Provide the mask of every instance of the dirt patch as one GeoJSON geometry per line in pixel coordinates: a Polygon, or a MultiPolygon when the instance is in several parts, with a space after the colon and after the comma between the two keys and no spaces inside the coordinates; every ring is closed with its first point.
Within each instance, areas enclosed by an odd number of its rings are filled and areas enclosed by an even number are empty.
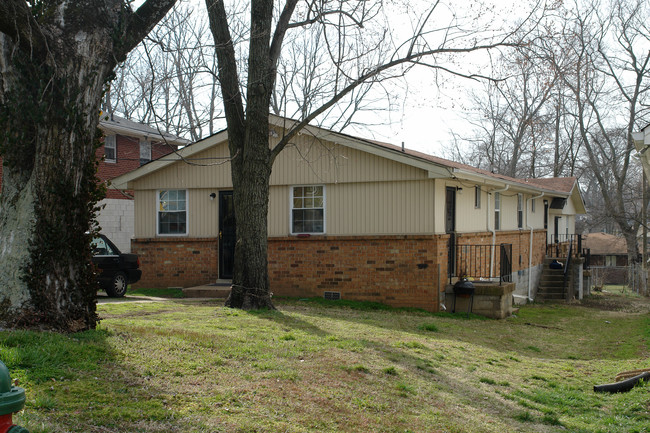
{"type": "Polygon", "coordinates": [[[607,311],[627,313],[634,313],[641,314],[650,312],[650,299],[642,296],[619,294],[613,294],[605,291],[601,293],[596,293],[582,300],[580,305],[587,307],[607,311]]]}

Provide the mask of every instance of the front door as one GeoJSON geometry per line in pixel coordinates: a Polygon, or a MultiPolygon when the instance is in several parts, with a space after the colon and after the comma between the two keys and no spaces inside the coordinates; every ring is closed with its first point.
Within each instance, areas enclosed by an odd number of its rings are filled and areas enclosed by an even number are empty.
{"type": "Polygon", "coordinates": [[[455,231],[456,209],[456,187],[446,187],[446,196],[445,219],[445,232],[450,236],[449,240],[448,257],[448,272],[450,276],[456,274],[456,242],[455,231]]]}
{"type": "Polygon", "coordinates": [[[233,191],[220,191],[219,194],[219,259],[219,279],[232,279],[233,275],[234,261],[234,253],[236,241],[236,231],[233,195],[233,191]]]}

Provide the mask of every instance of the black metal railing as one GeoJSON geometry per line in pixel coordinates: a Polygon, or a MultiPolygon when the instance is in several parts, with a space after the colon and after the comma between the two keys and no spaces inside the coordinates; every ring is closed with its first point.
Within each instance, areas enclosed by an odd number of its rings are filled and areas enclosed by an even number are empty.
{"type": "Polygon", "coordinates": [[[566,293],[566,287],[569,275],[569,272],[571,272],[571,266],[572,252],[573,244],[570,244],[566,260],[566,266],[564,267],[563,284],[563,293],[566,293]]]}
{"type": "Polygon", "coordinates": [[[569,235],[551,235],[548,244],[547,242],[546,253],[547,257],[566,257],[569,250],[579,256],[582,251],[582,235],[578,234],[573,234],[569,235]]]}
{"type": "Polygon", "coordinates": [[[448,251],[449,256],[448,265],[449,282],[452,283],[453,277],[491,280],[499,278],[499,283],[510,281],[512,272],[512,244],[501,244],[497,245],[487,244],[454,244],[450,243],[448,251]]]}
{"type": "Polygon", "coordinates": [[[584,259],[583,269],[590,269],[591,265],[591,253],[589,248],[584,248],[582,251],[582,256],[584,259]]]}

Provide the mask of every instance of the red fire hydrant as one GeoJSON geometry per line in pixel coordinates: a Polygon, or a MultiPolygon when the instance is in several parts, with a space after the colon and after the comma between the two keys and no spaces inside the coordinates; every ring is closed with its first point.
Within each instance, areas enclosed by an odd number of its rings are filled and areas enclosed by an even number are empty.
{"type": "Polygon", "coordinates": [[[22,427],[14,425],[12,421],[12,414],[21,410],[25,404],[25,392],[23,388],[13,386],[9,372],[4,363],[0,360],[0,433],[28,433],[28,431],[22,427]]]}

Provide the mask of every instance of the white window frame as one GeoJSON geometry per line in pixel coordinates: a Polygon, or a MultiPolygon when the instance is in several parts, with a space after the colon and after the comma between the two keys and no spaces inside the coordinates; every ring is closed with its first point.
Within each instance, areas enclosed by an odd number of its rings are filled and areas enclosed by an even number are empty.
{"type": "MultiPolygon", "coordinates": [[[[187,236],[189,232],[189,194],[187,189],[162,189],[156,191],[156,205],[155,216],[156,235],[160,237],[178,237],[187,236]],[[160,233],[160,216],[161,210],[160,193],[167,191],[185,191],[185,233],[160,233]]],[[[173,211],[176,212],[181,212],[179,211],[173,211]]]]}
{"type": "Polygon", "coordinates": [[[139,142],[139,152],[140,166],[147,162],[151,161],[152,157],[152,142],[142,138],[139,142]]]}
{"type": "Polygon", "coordinates": [[[474,205],[475,209],[480,209],[481,207],[481,199],[482,189],[480,185],[475,185],[474,192],[475,197],[474,198],[475,201],[474,205]]]}
{"type": "Polygon", "coordinates": [[[109,135],[105,135],[104,140],[104,161],[110,163],[117,163],[117,142],[115,133],[109,135]],[[112,149],[113,153],[113,158],[109,157],[107,150],[112,149]]]}
{"type": "Polygon", "coordinates": [[[501,197],[499,192],[495,193],[494,215],[494,229],[496,230],[500,230],[501,228],[501,217],[500,213],[501,209],[501,197]]]}
{"type": "MultiPolygon", "coordinates": [[[[327,207],[326,194],[326,185],[322,184],[314,184],[312,185],[292,185],[290,189],[289,216],[290,232],[293,235],[307,234],[312,235],[322,235],[326,233],[326,211],[327,207]],[[294,208],[294,194],[295,188],[299,188],[302,187],[322,187],[323,191],[322,193],[323,203],[322,209],[323,211],[323,232],[308,232],[304,231],[300,232],[294,232],[294,223],[293,218],[294,210],[301,209],[311,209],[309,208],[294,208]]],[[[321,209],[315,207],[313,209],[321,209]]]]}
{"type": "Polygon", "coordinates": [[[535,213],[536,207],[536,199],[531,199],[531,213],[535,213]]]}
{"type": "Polygon", "coordinates": [[[524,223],[523,218],[524,220],[523,209],[523,194],[518,192],[517,197],[517,221],[518,227],[519,229],[523,228],[524,223]]]}

